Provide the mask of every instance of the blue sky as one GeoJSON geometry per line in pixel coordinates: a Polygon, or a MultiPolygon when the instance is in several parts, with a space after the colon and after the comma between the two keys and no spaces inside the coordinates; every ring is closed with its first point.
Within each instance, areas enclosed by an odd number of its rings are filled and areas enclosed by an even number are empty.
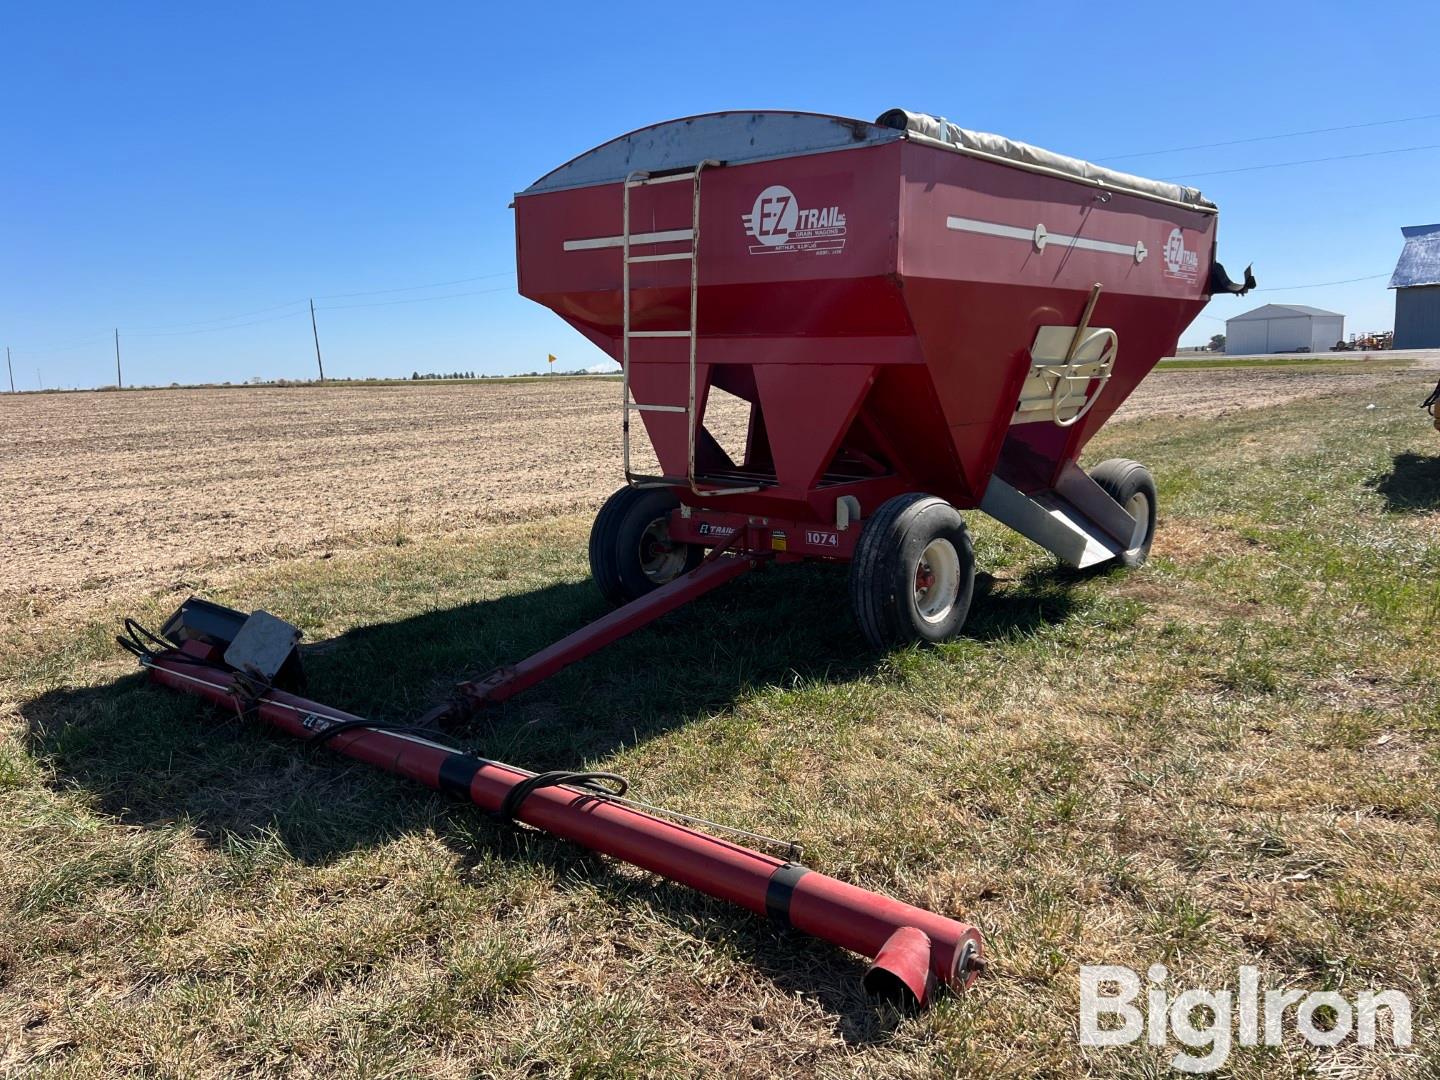
{"type": "MultiPolygon", "coordinates": [[[[5,65],[0,103],[0,343],[13,345],[17,388],[113,383],[112,327],[120,327],[128,383],[308,376],[314,367],[305,297],[316,296],[328,375],[357,377],[459,369],[497,373],[539,368],[553,351],[564,369],[588,366],[602,356],[550,314],[514,295],[511,195],[554,166],[615,134],[665,118],[726,108],[783,107],[871,117],[894,105],[943,114],[958,123],[1200,187],[1221,206],[1221,258],[1236,273],[1253,259],[1263,288],[1388,275],[1400,250],[1400,225],[1440,221],[1440,118],[1142,157],[1121,155],[1440,113],[1440,91],[1428,61],[1410,58],[1413,43],[1440,39],[1440,9],[1430,0],[1381,4],[924,4],[532,5],[320,3],[209,5],[3,3],[5,65]],[[1419,146],[1427,150],[1241,173],[1226,169],[1419,146]]],[[[1389,327],[1394,303],[1384,277],[1344,285],[1260,293],[1254,301],[1308,303],[1347,313],[1347,331],[1389,327]]],[[[1220,297],[1206,312],[1219,320],[1252,304],[1220,297]]],[[[1200,318],[1184,341],[1202,342],[1222,324],[1200,318]]]]}

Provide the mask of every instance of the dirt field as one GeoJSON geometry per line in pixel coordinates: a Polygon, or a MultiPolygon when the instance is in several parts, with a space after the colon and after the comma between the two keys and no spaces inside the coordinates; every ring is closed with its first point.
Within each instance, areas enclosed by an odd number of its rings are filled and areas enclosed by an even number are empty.
{"type": "MultiPolygon", "coordinates": [[[[165,587],[184,592],[225,567],[318,550],[399,542],[462,528],[592,510],[621,482],[615,382],[569,379],[550,384],[533,382],[351,388],[244,388],[0,396],[0,532],[7,555],[0,567],[0,613],[58,614],[165,587]]],[[[1381,370],[1314,369],[1184,371],[1154,374],[1119,414],[1126,420],[1158,415],[1212,417],[1344,389],[1358,394],[1384,383],[1417,378],[1390,365],[1381,370]]]]}

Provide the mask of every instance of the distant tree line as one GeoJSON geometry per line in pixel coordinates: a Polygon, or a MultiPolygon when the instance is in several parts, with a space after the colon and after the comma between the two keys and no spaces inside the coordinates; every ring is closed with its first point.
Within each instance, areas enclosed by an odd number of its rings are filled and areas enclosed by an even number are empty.
{"type": "MultiPolygon", "coordinates": [[[[343,384],[360,385],[396,385],[405,381],[444,380],[504,380],[517,378],[586,377],[604,376],[618,372],[583,370],[530,372],[504,374],[478,374],[474,371],[443,374],[414,372],[409,378],[380,376],[368,377],[332,376],[322,381],[311,378],[280,378],[268,379],[258,375],[239,382],[232,381],[193,383],[170,382],[169,387],[175,389],[191,389],[255,387],[285,388],[343,384]]],[[[92,387],[54,387],[19,391],[23,393],[118,392],[161,389],[161,384],[135,383],[121,388],[111,385],[92,387]]]]}
{"type": "Polygon", "coordinates": [[[538,371],[534,370],[526,372],[488,374],[484,373],[478,374],[472,371],[445,374],[413,372],[410,381],[457,379],[477,379],[481,380],[496,379],[501,380],[517,378],[543,377],[590,376],[609,373],[581,369],[565,371],[538,371]]]}

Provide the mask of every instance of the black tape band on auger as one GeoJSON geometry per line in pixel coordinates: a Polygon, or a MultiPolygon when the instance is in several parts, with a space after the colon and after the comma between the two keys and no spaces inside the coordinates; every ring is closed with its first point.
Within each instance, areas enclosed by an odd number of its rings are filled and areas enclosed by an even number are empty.
{"type": "Polygon", "coordinates": [[[769,880],[765,898],[766,913],[770,919],[784,926],[790,926],[790,907],[796,884],[807,874],[812,871],[796,862],[788,862],[778,868],[769,880]]]}

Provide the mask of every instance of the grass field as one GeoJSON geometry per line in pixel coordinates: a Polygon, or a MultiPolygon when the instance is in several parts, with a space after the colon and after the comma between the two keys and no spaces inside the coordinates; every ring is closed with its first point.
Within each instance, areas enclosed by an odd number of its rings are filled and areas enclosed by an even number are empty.
{"type": "MultiPolygon", "coordinates": [[[[75,608],[11,603],[0,632],[0,1073],[41,1076],[687,1077],[1162,1076],[1174,1047],[1083,1050],[1076,1042],[1079,964],[1168,965],[1173,986],[1234,987],[1240,963],[1260,966],[1266,987],[1403,989],[1414,1000],[1416,1044],[1409,1052],[1307,1049],[1293,1036],[1278,1050],[1235,1049],[1231,1076],[1434,1076],[1440,952],[1440,672],[1440,438],[1416,407],[1424,377],[1219,415],[1142,417],[1106,428],[1086,457],[1131,456],[1150,463],[1160,481],[1161,519],[1152,563],[1134,574],[1068,574],[1027,543],[973,514],[979,565],[995,579],[960,642],[873,657],[849,621],[843,568],[777,569],[745,579],[496,710],[457,735],[482,753],[537,769],[584,763],[628,774],[641,798],[802,841],[811,867],[981,925],[992,962],[974,991],[912,1018],[875,1008],[857,992],[858,959],[532,832],[514,830],[343,759],[304,751],[182,697],[146,688],[110,641],[121,611],[158,624],[180,585],[75,608]]],[[[305,628],[313,696],[378,718],[411,719],[455,678],[519,656],[603,612],[583,559],[589,513],[553,516],[282,551],[240,561],[209,581],[215,600],[275,611],[305,628]]]]}

